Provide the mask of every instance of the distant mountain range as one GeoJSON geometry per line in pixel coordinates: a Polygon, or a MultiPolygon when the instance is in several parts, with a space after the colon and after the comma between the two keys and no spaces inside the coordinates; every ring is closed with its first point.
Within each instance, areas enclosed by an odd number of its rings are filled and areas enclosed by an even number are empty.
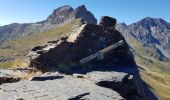
{"type": "MultiPolygon", "coordinates": [[[[142,45],[149,55],[157,58],[158,59],[163,60],[167,58],[170,58],[170,23],[169,23],[164,20],[160,18],[153,18],[147,17],[135,23],[129,24],[131,25],[127,25],[124,23],[118,23],[116,27],[116,29],[120,31],[125,37],[128,42],[129,40],[129,44],[135,44],[134,40],[142,44],[142,45]]],[[[30,35],[34,33],[46,31],[55,27],[55,26],[70,22],[76,19],[81,19],[91,24],[97,24],[97,20],[91,12],[87,10],[85,6],[83,5],[78,7],[74,9],[70,6],[69,5],[65,5],[63,6],[58,8],[54,10],[52,14],[45,20],[40,22],[34,23],[28,23],[22,24],[14,23],[9,25],[1,26],[0,29],[0,43],[2,43],[8,40],[14,39],[16,38],[30,35]]]]}
{"type": "Polygon", "coordinates": [[[62,24],[67,23],[74,20],[75,19],[79,19],[79,18],[84,20],[89,23],[93,24],[97,24],[97,20],[91,12],[87,10],[85,6],[84,5],[80,6],[75,9],[68,5],[64,5],[64,6],[58,8],[54,10],[52,14],[45,20],[40,22],[34,23],[27,23],[23,24],[15,23],[8,25],[7,25],[0,27],[0,43],[4,42],[10,39],[15,39],[15,38],[29,35],[35,32],[40,32],[48,30],[54,27],[55,26],[62,24]]]}
{"type": "Polygon", "coordinates": [[[122,32],[125,37],[130,43],[130,44],[134,44],[133,41],[134,39],[141,43],[146,51],[147,51],[150,56],[153,56],[161,60],[165,59],[166,58],[170,58],[170,23],[169,23],[164,20],[160,18],[153,18],[147,17],[135,23],[128,25],[127,25],[124,23],[119,23],[116,28],[121,32],[122,32]]]}

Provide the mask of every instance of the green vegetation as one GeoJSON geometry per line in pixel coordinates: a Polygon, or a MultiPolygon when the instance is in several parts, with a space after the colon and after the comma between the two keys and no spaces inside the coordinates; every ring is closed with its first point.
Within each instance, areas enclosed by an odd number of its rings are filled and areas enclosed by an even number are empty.
{"type": "MultiPolygon", "coordinates": [[[[58,39],[58,38],[62,36],[66,36],[69,31],[76,25],[80,25],[80,20],[78,19],[71,22],[61,25],[54,27],[54,28],[47,31],[42,32],[34,33],[28,36],[23,37],[12,40],[11,40],[0,45],[0,52],[1,56],[8,57],[13,59],[24,58],[28,52],[29,51],[34,47],[37,46],[44,45],[49,41],[54,41],[58,39]]],[[[11,67],[12,63],[11,65],[12,62],[16,64],[13,65],[17,65],[17,61],[16,63],[15,60],[10,62],[8,61],[4,62],[0,62],[0,68],[4,68],[11,67]]],[[[18,65],[20,65],[19,62],[18,65]]]]}
{"type": "Polygon", "coordinates": [[[7,68],[11,67],[12,66],[12,62],[1,62],[0,64],[0,68],[6,69],[7,68]]]}
{"type": "Polygon", "coordinates": [[[139,67],[140,73],[142,78],[145,83],[149,85],[149,86],[155,93],[157,95],[161,98],[158,99],[161,99],[170,100],[170,66],[170,62],[160,61],[148,55],[147,51],[143,49],[145,48],[137,41],[132,40],[134,41],[129,41],[129,42],[134,49],[135,47],[136,52],[135,57],[136,62],[139,67]]]}
{"type": "Polygon", "coordinates": [[[170,98],[170,69],[168,69],[169,66],[168,65],[170,65],[170,63],[168,64],[168,62],[163,62],[153,59],[149,59],[152,62],[148,62],[148,59],[140,57],[136,57],[136,61],[139,66],[143,68],[141,70],[140,68],[140,73],[142,77],[142,78],[153,90],[153,91],[163,99],[169,100],[170,98]]]}

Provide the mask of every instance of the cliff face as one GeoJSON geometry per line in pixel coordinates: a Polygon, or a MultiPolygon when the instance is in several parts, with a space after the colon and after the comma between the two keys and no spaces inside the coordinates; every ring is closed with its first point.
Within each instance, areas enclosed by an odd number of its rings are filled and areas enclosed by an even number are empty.
{"type": "Polygon", "coordinates": [[[82,59],[101,50],[122,40],[124,43],[120,46],[115,49],[105,53],[104,55],[104,59],[100,60],[95,59],[83,65],[88,66],[99,66],[97,65],[104,66],[115,66],[113,65],[122,66],[131,66],[135,65],[135,64],[132,53],[131,53],[125,40],[121,33],[114,29],[114,28],[106,26],[102,24],[100,25],[84,24],[80,26],[76,26],[74,30],[70,33],[69,33],[68,37],[64,37],[59,40],[51,42],[44,46],[38,47],[33,48],[29,53],[27,56],[29,57],[30,61],[30,67],[34,67],[40,70],[58,69],[62,69],[63,66],[80,66],[82,65],[78,62],[82,59]]]}

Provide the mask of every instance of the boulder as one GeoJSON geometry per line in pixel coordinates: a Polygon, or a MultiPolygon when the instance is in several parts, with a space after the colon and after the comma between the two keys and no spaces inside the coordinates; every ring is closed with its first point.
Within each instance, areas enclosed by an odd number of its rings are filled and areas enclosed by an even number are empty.
{"type": "Polygon", "coordinates": [[[101,17],[99,24],[102,26],[108,27],[111,28],[115,28],[116,23],[116,19],[108,16],[105,16],[101,17]]]}
{"type": "Polygon", "coordinates": [[[149,96],[145,93],[144,86],[139,76],[136,68],[131,68],[127,71],[129,72],[125,72],[126,68],[119,68],[123,71],[121,72],[117,72],[116,70],[112,70],[108,72],[109,71],[104,72],[100,71],[95,71],[87,73],[87,75],[85,77],[92,81],[93,81],[99,86],[109,88],[119,93],[120,95],[128,100],[141,100],[139,99],[146,100],[150,100],[149,96]]]}

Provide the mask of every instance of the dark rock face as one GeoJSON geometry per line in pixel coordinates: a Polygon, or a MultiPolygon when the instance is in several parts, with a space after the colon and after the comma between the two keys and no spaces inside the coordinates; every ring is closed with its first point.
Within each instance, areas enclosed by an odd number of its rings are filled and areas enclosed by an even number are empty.
{"type": "Polygon", "coordinates": [[[128,39],[126,40],[130,39],[132,40],[133,38],[137,40],[143,44],[145,50],[146,49],[150,55],[161,60],[165,59],[166,58],[170,58],[170,53],[169,55],[170,49],[170,24],[162,19],[160,18],[152,18],[148,17],[143,19],[138,22],[128,25],[123,24],[119,24],[115,27],[128,39]],[[155,50],[149,50],[149,48],[153,48],[155,50]]]}
{"type": "Polygon", "coordinates": [[[114,29],[106,26],[88,24],[84,24],[76,28],[76,30],[68,36],[68,38],[64,40],[58,40],[58,42],[54,43],[50,43],[48,44],[43,48],[37,50],[29,51],[31,52],[27,55],[30,59],[30,67],[34,67],[40,70],[47,70],[53,68],[61,69],[60,68],[60,67],[69,66],[82,66],[79,62],[79,60],[90,55],[95,53],[102,49],[103,49],[123,39],[124,43],[124,44],[109,52],[108,52],[104,55],[104,59],[98,61],[95,59],[84,65],[97,66],[115,66],[113,65],[122,66],[131,66],[135,65],[134,59],[132,54],[131,53],[125,40],[121,33],[114,29]]]}
{"type": "Polygon", "coordinates": [[[64,6],[59,8],[53,11],[53,13],[47,18],[47,22],[51,23],[52,24],[60,24],[71,20],[80,18],[81,19],[86,21],[87,23],[92,24],[97,24],[97,20],[91,12],[87,10],[85,6],[83,5],[75,9],[74,9],[70,6],[66,5],[64,6]]]}
{"type": "Polygon", "coordinates": [[[104,16],[102,17],[101,17],[100,21],[100,25],[104,26],[109,27],[115,28],[116,23],[116,19],[112,18],[108,16],[104,16]]]}
{"type": "Polygon", "coordinates": [[[71,6],[65,5],[65,6],[57,8],[58,9],[54,10],[52,14],[47,18],[47,22],[48,22],[52,24],[60,24],[69,19],[73,17],[72,15],[71,15],[74,10],[71,6]]]}
{"type": "Polygon", "coordinates": [[[88,23],[91,24],[95,24],[96,25],[97,24],[97,20],[91,12],[87,10],[85,6],[83,5],[79,7],[74,10],[75,18],[77,18],[75,19],[80,18],[84,20],[88,23]]]}

